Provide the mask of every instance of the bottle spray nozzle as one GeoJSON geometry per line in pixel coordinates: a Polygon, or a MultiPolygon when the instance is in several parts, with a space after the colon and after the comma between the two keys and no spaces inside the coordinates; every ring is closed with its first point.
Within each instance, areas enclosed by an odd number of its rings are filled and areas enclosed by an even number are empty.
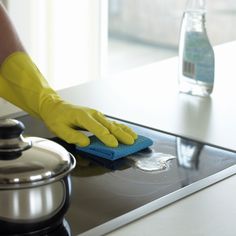
{"type": "Polygon", "coordinates": [[[198,11],[205,12],[206,10],[206,1],[204,0],[188,0],[186,8],[186,11],[198,11]]]}

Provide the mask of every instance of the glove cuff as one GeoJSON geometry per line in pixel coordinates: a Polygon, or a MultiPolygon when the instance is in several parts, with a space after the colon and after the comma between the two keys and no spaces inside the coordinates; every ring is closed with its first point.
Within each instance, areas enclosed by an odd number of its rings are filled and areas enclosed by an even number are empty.
{"type": "Polygon", "coordinates": [[[3,77],[8,80],[12,83],[24,89],[30,90],[36,92],[36,93],[40,90],[38,89],[46,88],[50,88],[50,87],[47,81],[46,81],[41,73],[37,67],[33,62],[29,56],[24,52],[17,51],[8,56],[4,61],[1,66],[0,71],[3,77]]]}
{"type": "Polygon", "coordinates": [[[8,89],[4,97],[8,97],[7,93],[11,93],[11,101],[12,103],[33,115],[40,116],[41,118],[41,113],[51,110],[46,106],[50,104],[50,100],[61,100],[57,93],[52,89],[39,70],[28,55],[24,52],[17,51],[13,53],[6,58],[2,64],[0,68],[0,72],[7,85],[8,89]]]}

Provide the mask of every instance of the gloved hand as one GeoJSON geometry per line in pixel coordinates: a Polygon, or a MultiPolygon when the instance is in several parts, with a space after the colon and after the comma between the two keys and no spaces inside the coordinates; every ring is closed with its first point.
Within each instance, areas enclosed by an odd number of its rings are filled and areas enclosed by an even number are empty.
{"type": "Polygon", "coordinates": [[[102,142],[108,146],[114,147],[118,146],[118,141],[127,144],[133,144],[138,135],[126,126],[107,119],[103,114],[96,110],[85,107],[77,106],[68,103],[61,99],[57,93],[51,88],[40,72],[27,54],[23,52],[15,52],[8,57],[3,63],[0,69],[0,95],[4,98],[32,115],[42,119],[48,128],[55,134],[69,143],[77,144],[84,147],[90,143],[89,138],[84,134],[78,131],[78,127],[88,130],[99,138],[102,142]]]}

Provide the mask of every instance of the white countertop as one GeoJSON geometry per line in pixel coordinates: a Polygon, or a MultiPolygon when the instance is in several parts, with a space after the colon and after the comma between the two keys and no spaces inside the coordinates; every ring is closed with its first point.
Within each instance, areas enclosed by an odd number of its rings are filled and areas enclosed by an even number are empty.
{"type": "MultiPolygon", "coordinates": [[[[156,129],[161,130],[202,141],[236,151],[236,110],[235,106],[236,102],[236,73],[235,69],[236,49],[236,42],[232,42],[216,47],[215,46],[216,66],[215,86],[212,96],[206,99],[182,94],[178,94],[177,74],[178,68],[177,57],[128,71],[122,73],[113,78],[96,81],[60,91],[61,96],[71,102],[86,106],[93,107],[108,115],[156,129]]],[[[172,235],[191,236],[196,235],[207,236],[211,235],[218,236],[236,235],[236,225],[234,221],[236,214],[236,175],[203,190],[140,219],[109,234],[113,236],[117,235],[155,235],[168,236],[172,235]]]]}

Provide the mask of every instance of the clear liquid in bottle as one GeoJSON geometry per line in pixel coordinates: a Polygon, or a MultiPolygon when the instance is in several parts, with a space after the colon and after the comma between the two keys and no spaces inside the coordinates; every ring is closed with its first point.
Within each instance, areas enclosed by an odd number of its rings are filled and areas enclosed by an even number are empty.
{"type": "Polygon", "coordinates": [[[212,93],[213,89],[214,81],[214,52],[212,46],[209,41],[206,30],[205,23],[205,2],[201,0],[190,0],[187,8],[184,13],[182,23],[180,35],[179,48],[179,88],[180,92],[182,92],[193,95],[204,96],[208,96],[212,93]]]}

